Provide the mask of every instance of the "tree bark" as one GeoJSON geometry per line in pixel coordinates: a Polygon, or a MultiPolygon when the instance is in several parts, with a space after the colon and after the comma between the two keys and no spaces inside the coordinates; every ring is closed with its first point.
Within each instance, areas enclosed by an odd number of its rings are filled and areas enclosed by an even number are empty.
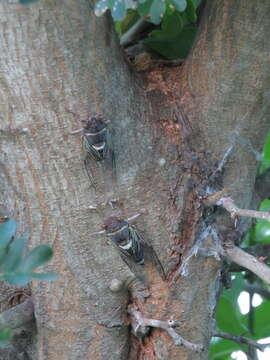
{"type": "Polygon", "coordinates": [[[220,283],[221,260],[195,256],[197,247],[218,247],[217,241],[222,241],[232,234],[244,232],[249,224],[241,220],[236,228],[224,210],[204,209],[202,199],[210,191],[221,190],[224,186],[239,207],[250,208],[258,161],[253,154],[261,151],[268,126],[267,116],[269,112],[268,69],[269,44],[267,40],[270,6],[266,0],[259,3],[228,0],[208,2],[193,51],[182,68],[158,68],[144,75],[136,75],[126,65],[109,17],[95,18],[91,1],[45,0],[27,7],[1,2],[0,60],[1,154],[1,196],[2,212],[17,219],[22,233],[31,233],[30,246],[46,242],[54,248],[54,259],[47,267],[59,273],[60,279],[52,283],[33,282],[32,287],[38,331],[38,359],[192,359],[208,359],[208,348],[211,337],[211,319],[214,314],[220,283]],[[116,212],[128,217],[143,209],[147,210],[137,223],[144,236],[151,241],[168,273],[168,280],[164,281],[146,264],[150,296],[145,301],[132,297],[126,288],[116,293],[110,290],[111,281],[116,278],[122,280],[130,276],[130,272],[112,246],[103,239],[90,234],[99,230],[105,217],[113,211],[105,203],[112,199],[118,199],[116,212]],[[84,118],[96,111],[111,120],[113,144],[116,156],[117,182],[112,184],[105,176],[96,192],[90,187],[82,165],[80,137],[69,136],[69,131],[80,126],[67,110],[72,110],[84,118]],[[166,331],[154,329],[141,344],[130,334],[127,306],[131,302],[148,318],[182,321],[179,334],[192,343],[203,344],[206,350],[199,353],[175,346],[166,331]],[[228,160],[220,173],[213,175],[218,165],[231,147],[228,160]]]}

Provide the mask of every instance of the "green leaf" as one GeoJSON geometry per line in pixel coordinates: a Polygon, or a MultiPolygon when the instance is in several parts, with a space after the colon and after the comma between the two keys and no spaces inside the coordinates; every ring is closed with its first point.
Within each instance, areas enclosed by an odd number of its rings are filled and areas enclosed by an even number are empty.
{"type": "Polygon", "coordinates": [[[184,12],[186,9],[187,5],[187,1],[185,0],[171,0],[173,5],[174,5],[179,12],[184,12]]]}
{"type": "Polygon", "coordinates": [[[1,278],[11,284],[11,285],[20,286],[24,285],[31,281],[31,276],[28,274],[26,273],[15,272],[11,273],[2,274],[1,277],[1,278]]]}
{"type": "Polygon", "coordinates": [[[139,5],[137,9],[138,12],[140,16],[144,17],[149,16],[150,10],[153,0],[146,0],[146,1],[139,5]]]}
{"type": "Polygon", "coordinates": [[[24,5],[30,4],[31,3],[39,1],[37,0],[19,0],[20,3],[24,5]]]}
{"type": "Polygon", "coordinates": [[[261,164],[259,171],[259,174],[261,174],[265,172],[270,166],[270,130],[267,135],[266,140],[263,151],[263,156],[261,164]]]}
{"type": "Polygon", "coordinates": [[[163,21],[161,25],[161,30],[155,30],[149,34],[148,38],[144,39],[142,43],[156,52],[169,59],[184,58],[187,56],[190,49],[193,43],[197,28],[196,24],[189,24],[183,27],[183,22],[185,22],[185,18],[178,12],[174,11],[171,15],[166,13],[163,21]]]}
{"type": "Polygon", "coordinates": [[[4,328],[0,329],[0,347],[4,347],[5,346],[7,341],[11,340],[12,336],[12,330],[8,328],[4,328]]]}
{"type": "Polygon", "coordinates": [[[109,7],[108,0],[101,0],[98,2],[97,3],[95,7],[95,10],[94,11],[96,16],[100,16],[106,12],[106,11],[109,7]]]}
{"type": "Polygon", "coordinates": [[[211,343],[210,350],[210,359],[213,360],[231,360],[230,354],[234,351],[236,351],[241,350],[240,346],[236,343],[232,341],[226,339],[214,338],[218,340],[211,343]]]}
{"type": "Polygon", "coordinates": [[[240,334],[247,330],[245,324],[243,321],[243,316],[240,311],[237,300],[245,285],[245,281],[242,274],[234,273],[235,278],[232,282],[232,287],[228,290],[224,291],[222,295],[219,300],[217,307],[216,318],[218,328],[224,331],[236,334],[240,334]]]}
{"type": "Polygon", "coordinates": [[[229,300],[232,304],[232,306],[237,308],[238,310],[238,315],[236,316],[240,316],[241,315],[238,304],[238,298],[239,296],[246,284],[246,281],[244,275],[241,273],[232,273],[233,278],[230,289],[223,291],[222,296],[229,300]]]}
{"type": "Polygon", "coordinates": [[[0,249],[2,249],[6,247],[12,238],[15,234],[17,230],[17,226],[16,222],[12,220],[8,220],[3,223],[0,224],[0,249]]]}
{"type": "Polygon", "coordinates": [[[269,319],[270,309],[270,302],[265,300],[262,304],[254,309],[254,328],[255,338],[256,340],[261,338],[268,337],[270,333],[270,323],[269,319]]]}
{"type": "MultiPolygon", "coordinates": [[[[269,243],[270,241],[270,222],[261,219],[257,219],[256,224],[252,227],[251,238],[251,244],[258,243],[269,243]]],[[[269,211],[270,209],[270,199],[266,199],[261,202],[259,209],[261,211],[269,211]]]]}
{"type": "Polygon", "coordinates": [[[255,225],[254,228],[254,238],[253,240],[257,243],[269,243],[270,241],[270,224],[269,222],[264,220],[260,220],[260,222],[255,225]]]}
{"type": "Polygon", "coordinates": [[[179,35],[181,32],[185,24],[186,24],[184,20],[183,15],[174,10],[171,10],[169,7],[166,12],[163,20],[161,26],[161,30],[155,30],[152,32],[150,36],[154,35],[160,37],[169,38],[167,37],[173,38],[179,35]]]}
{"type": "Polygon", "coordinates": [[[126,7],[124,1],[120,0],[115,0],[113,5],[114,6],[110,7],[112,16],[114,20],[114,21],[118,21],[123,20],[126,14],[126,7]]]}
{"type": "Polygon", "coordinates": [[[165,12],[166,8],[165,0],[146,0],[146,1],[138,6],[137,10],[139,14],[143,17],[147,17],[148,21],[155,24],[159,24],[165,12]]]}
{"type": "Polygon", "coordinates": [[[11,272],[16,270],[21,261],[26,240],[23,236],[14,240],[11,244],[8,249],[8,251],[1,265],[1,271],[4,272],[11,272]]]}
{"type": "Polygon", "coordinates": [[[187,4],[186,13],[189,21],[193,23],[195,23],[197,20],[196,7],[193,2],[192,0],[187,0],[187,4]]]}
{"type": "Polygon", "coordinates": [[[218,326],[221,330],[235,334],[240,334],[246,331],[246,327],[241,323],[241,314],[238,307],[233,306],[232,302],[228,299],[223,296],[222,295],[219,301],[217,309],[216,318],[218,326]]]}
{"type": "Polygon", "coordinates": [[[58,275],[54,273],[31,273],[31,277],[34,278],[46,281],[54,281],[58,279],[58,275]]]}
{"type": "Polygon", "coordinates": [[[268,211],[270,208],[270,200],[268,199],[266,199],[262,201],[259,208],[260,211],[268,211]]]}
{"type": "Polygon", "coordinates": [[[165,0],[153,0],[152,5],[151,5],[149,14],[150,16],[150,21],[155,24],[159,24],[164,14],[166,9],[165,0]]]}
{"type": "Polygon", "coordinates": [[[33,271],[36,267],[40,266],[46,263],[52,258],[53,252],[51,248],[49,246],[45,245],[40,245],[36,247],[26,256],[19,268],[20,271],[25,273],[29,273],[33,271]]]}
{"type": "Polygon", "coordinates": [[[1,278],[11,284],[11,285],[20,286],[24,285],[28,283],[33,279],[37,279],[45,281],[53,281],[58,279],[58,275],[54,273],[33,273],[13,272],[9,272],[11,273],[7,273],[1,274],[1,278]]]}
{"type": "Polygon", "coordinates": [[[137,11],[130,9],[127,12],[126,16],[124,19],[124,20],[116,22],[115,24],[116,30],[119,36],[121,36],[127,31],[138,21],[140,17],[137,11]]]}
{"type": "Polygon", "coordinates": [[[194,7],[197,8],[200,4],[202,0],[192,0],[194,7]]]}

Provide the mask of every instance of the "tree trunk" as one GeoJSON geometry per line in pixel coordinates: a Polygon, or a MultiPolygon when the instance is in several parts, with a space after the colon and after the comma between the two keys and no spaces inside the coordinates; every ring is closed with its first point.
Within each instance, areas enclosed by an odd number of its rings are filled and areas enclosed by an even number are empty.
{"type": "Polygon", "coordinates": [[[219,291],[222,262],[210,257],[194,256],[200,247],[219,247],[218,241],[224,241],[237,231],[242,234],[249,223],[240,220],[237,230],[225,211],[205,207],[202,200],[209,192],[219,191],[224,187],[240,207],[250,207],[258,162],[254,154],[261,151],[268,126],[267,116],[269,112],[268,89],[269,80],[268,61],[270,46],[267,40],[270,6],[268,1],[253,2],[226,0],[208,2],[194,48],[183,68],[159,68],[143,75],[134,74],[124,61],[112,23],[108,17],[96,18],[93,12],[94,3],[83,0],[46,1],[26,7],[1,2],[0,60],[1,152],[1,194],[2,212],[17,219],[22,233],[31,233],[30,246],[46,242],[54,248],[54,259],[47,267],[59,273],[59,280],[49,284],[33,282],[32,287],[38,331],[37,359],[56,359],[208,359],[208,349],[211,336],[211,324],[219,291]],[[113,279],[125,280],[131,273],[112,246],[106,240],[90,233],[99,231],[107,214],[117,212],[128,218],[142,209],[146,210],[136,223],[144,236],[151,241],[168,274],[166,282],[146,264],[150,296],[144,301],[125,289],[112,293],[110,286],[113,279]],[[84,118],[96,112],[111,120],[112,136],[116,160],[117,181],[110,183],[110,178],[101,179],[96,192],[90,185],[83,168],[80,136],[70,136],[68,132],[81,126],[66,109],[74,111],[84,118]],[[153,329],[143,342],[138,342],[130,332],[127,305],[133,303],[146,317],[164,320],[173,319],[182,322],[178,333],[192,343],[204,345],[205,351],[197,353],[175,346],[165,330],[153,329]],[[222,172],[214,172],[232,148],[222,172]],[[112,210],[106,202],[117,198],[116,209],[112,210]]]}

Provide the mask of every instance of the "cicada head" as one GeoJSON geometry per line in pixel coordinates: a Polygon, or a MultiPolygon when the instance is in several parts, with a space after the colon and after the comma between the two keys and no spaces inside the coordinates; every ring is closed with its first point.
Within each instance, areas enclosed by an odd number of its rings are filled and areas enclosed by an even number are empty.
{"type": "Polygon", "coordinates": [[[106,123],[101,116],[88,116],[90,117],[86,120],[81,120],[84,126],[84,131],[85,133],[89,133],[93,135],[95,135],[99,133],[103,130],[107,128],[107,124],[106,123]]]}
{"type": "Polygon", "coordinates": [[[104,225],[107,237],[115,243],[115,244],[123,249],[128,249],[130,245],[129,242],[130,242],[130,238],[129,225],[127,221],[120,217],[115,216],[111,216],[105,220],[104,225]]]}

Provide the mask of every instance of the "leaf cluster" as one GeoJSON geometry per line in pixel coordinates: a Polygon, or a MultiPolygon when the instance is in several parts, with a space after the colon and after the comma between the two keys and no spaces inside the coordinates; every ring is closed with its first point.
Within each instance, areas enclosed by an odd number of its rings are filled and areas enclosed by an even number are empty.
{"type": "MultiPolygon", "coordinates": [[[[252,313],[242,314],[238,303],[238,299],[241,293],[249,282],[248,274],[242,273],[239,274],[233,273],[234,278],[231,289],[224,291],[219,301],[216,314],[216,319],[218,328],[226,332],[233,334],[241,335],[256,341],[269,336],[270,332],[269,314],[270,308],[270,302],[264,299],[258,307],[252,307],[252,313]],[[252,329],[250,326],[250,318],[252,315],[252,329]]],[[[245,352],[248,350],[246,345],[240,345],[230,340],[217,338],[214,338],[210,348],[211,356],[211,360],[227,360],[231,359],[231,354],[235,351],[241,350],[245,352]]]]}
{"type": "MultiPolygon", "coordinates": [[[[216,319],[218,328],[226,332],[242,335],[257,341],[258,340],[269,336],[270,332],[269,314],[270,310],[270,302],[264,299],[262,303],[257,307],[251,307],[249,312],[245,315],[241,314],[238,303],[238,299],[242,291],[244,291],[247,285],[257,285],[269,291],[266,286],[257,278],[246,272],[232,274],[234,278],[231,289],[224,291],[219,301],[216,314],[216,319]]],[[[265,220],[257,219],[245,236],[242,246],[246,246],[270,243],[270,223],[265,220]]],[[[230,360],[232,352],[240,350],[244,351],[247,350],[247,346],[238,344],[229,340],[216,338],[212,343],[211,348],[211,360],[230,360]]],[[[259,170],[260,175],[270,167],[270,131],[267,136],[259,170]]],[[[270,211],[270,199],[264,199],[261,203],[259,209],[261,211],[270,211]]]]}
{"type": "Polygon", "coordinates": [[[116,29],[120,37],[126,32],[141,18],[150,23],[156,25],[153,31],[149,32],[146,38],[142,39],[143,44],[152,50],[166,58],[171,59],[182,58],[186,57],[192,45],[197,29],[197,15],[196,10],[200,2],[199,0],[101,0],[96,4],[95,13],[98,17],[109,9],[116,24],[116,29]]]}
{"type": "MultiPolygon", "coordinates": [[[[15,221],[11,220],[2,219],[0,226],[0,279],[5,281],[12,285],[21,286],[26,284],[33,279],[45,280],[48,281],[55,280],[58,276],[54,273],[44,273],[36,272],[35,270],[49,261],[53,255],[52,249],[46,245],[40,245],[34,248],[29,253],[26,249],[26,238],[22,237],[14,238],[17,230],[17,225],[15,221]]],[[[7,328],[2,328],[0,331],[0,346],[4,346],[7,340],[10,340],[12,336],[11,330],[7,328]]]]}

